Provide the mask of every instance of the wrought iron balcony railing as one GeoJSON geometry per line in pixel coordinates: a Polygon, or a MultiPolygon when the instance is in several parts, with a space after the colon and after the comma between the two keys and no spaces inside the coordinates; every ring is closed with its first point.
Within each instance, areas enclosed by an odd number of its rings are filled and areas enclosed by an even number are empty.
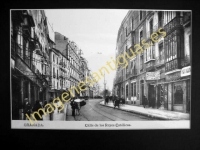
{"type": "Polygon", "coordinates": [[[148,61],[150,62],[146,63],[146,71],[150,71],[150,70],[154,69],[155,61],[148,61]]]}
{"type": "Polygon", "coordinates": [[[180,66],[180,60],[181,59],[177,58],[175,59],[174,59],[170,61],[165,63],[165,72],[169,72],[174,70],[182,68],[180,66]]]}
{"type": "Polygon", "coordinates": [[[180,27],[182,25],[183,19],[180,17],[176,17],[174,18],[168,23],[164,26],[164,29],[167,34],[171,32],[171,31],[177,27],[180,27]]]}

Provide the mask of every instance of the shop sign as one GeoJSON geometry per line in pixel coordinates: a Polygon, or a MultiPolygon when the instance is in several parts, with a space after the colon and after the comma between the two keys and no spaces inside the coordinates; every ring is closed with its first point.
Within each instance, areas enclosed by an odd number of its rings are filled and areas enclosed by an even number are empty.
{"type": "Polygon", "coordinates": [[[176,73],[166,75],[166,81],[175,81],[179,79],[180,79],[181,76],[180,72],[174,72],[176,73]]]}
{"type": "Polygon", "coordinates": [[[181,77],[187,76],[191,75],[191,66],[186,67],[182,68],[181,73],[181,77]]]}
{"type": "Polygon", "coordinates": [[[160,71],[155,71],[157,72],[146,72],[146,80],[159,80],[160,78],[160,71]]]}

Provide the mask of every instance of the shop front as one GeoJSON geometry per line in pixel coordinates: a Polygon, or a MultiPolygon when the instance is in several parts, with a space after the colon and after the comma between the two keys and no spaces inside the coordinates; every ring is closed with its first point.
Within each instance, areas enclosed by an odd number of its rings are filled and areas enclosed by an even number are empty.
{"type": "Polygon", "coordinates": [[[149,107],[156,108],[158,103],[159,103],[160,99],[160,84],[159,86],[158,83],[159,78],[160,80],[160,71],[157,71],[153,72],[146,72],[146,82],[148,90],[148,98],[147,96],[149,103],[149,107]],[[157,90],[155,89],[157,88],[157,90]],[[158,85],[158,88],[157,86],[158,85]]]}
{"type": "Polygon", "coordinates": [[[188,108],[190,103],[190,79],[189,75],[185,75],[185,74],[181,72],[186,69],[184,68],[180,69],[182,70],[169,74],[166,74],[166,81],[164,87],[164,100],[167,101],[168,105],[167,104],[167,109],[173,111],[184,112],[188,112],[188,108]]]}

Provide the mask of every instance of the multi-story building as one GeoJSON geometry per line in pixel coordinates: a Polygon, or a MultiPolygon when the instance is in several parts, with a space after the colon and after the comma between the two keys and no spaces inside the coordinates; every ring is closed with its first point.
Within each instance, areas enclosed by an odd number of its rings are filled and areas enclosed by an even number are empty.
{"type": "Polygon", "coordinates": [[[125,55],[128,64],[127,68],[119,67],[116,72],[114,91],[117,96],[124,97],[127,103],[135,105],[143,105],[143,96],[146,95],[149,101],[149,106],[155,108],[165,108],[163,109],[186,112],[190,102],[190,64],[191,42],[191,31],[190,20],[191,12],[167,11],[136,11],[130,10],[122,22],[118,32],[116,51],[116,57],[127,52],[131,57],[130,47],[135,52],[136,56],[130,59],[125,55]],[[141,53],[137,54],[134,44],[140,44],[143,50],[141,53]],[[156,36],[153,40],[151,39],[156,36]]]}
{"type": "MultiPolygon", "coordinates": [[[[80,64],[81,62],[80,71],[81,71],[80,80],[84,82],[86,81],[87,75],[89,70],[88,66],[88,62],[87,61],[84,57],[80,56],[80,64]]],[[[87,90],[81,92],[81,96],[89,96],[89,88],[88,90],[89,86],[85,86],[87,87],[87,90]]]]}
{"type": "Polygon", "coordinates": [[[60,54],[58,50],[54,48],[51,48],[50,50],[50,54],[51,70],[51,89],[50,93],[51,97],[55,98],[55,97],[59,96],[60,92],[59,91],[59,76],[60,64],[59,66],[60,58],[60,54]]]}
{"type": "Polygon", "coordinates": [[[76,92],[76,90],[72,87],[78,87],[78,84],[81,80],[83,76],[83,70],[81,70],[81,53],[79,53],[83,50],[79,49],[79,48],[76,43],[72,41],[68,38],[61,34],[57,32],[55,32],[55,38],[56,48],[66,56],[69,61],[69,68],[70,78],[68,79],[70,84],[69,88],[72,89],[73,94],[76,96],[80,96],[80,92],[76,92]]]}
{"type": "Polygon", "coordinates": [[[46,23],[46,17],[43,10],[11,10],[11,51],[12,85],[12,101],[17,103],[19,107],[19,115],[14,119],[22,119],[23,106],[25,98],[28,98],[29,103],[33,106],[36,100],[40,100],[44,101],[47,97],[49,86],[48,78],[49,74],[48,57],[48,43],[47,39],[48,35],[48,29],[46,23]]]}
{"type": "Polygon", "coordinates": [[[49,93],[48,95],[49,87],[49,78],[50,74],[49,55],[49,42],[48,38],[49,36],[49,32],[47,22],[47,18],[45,14],[44,10],[31,10],[31,11],[35,25],[34,32],[35,30],[35,37],[38,42],[37,44],[36,42],[36,53],[37,54],[33,53],[33,59],[38,60],[40,61],[35,61],[36,70],[40,73],[44,81],[43,83],[43,87],[40,88],[39,96],[39,100],[43,100],[42,101],[49,99],[49,93]]]}

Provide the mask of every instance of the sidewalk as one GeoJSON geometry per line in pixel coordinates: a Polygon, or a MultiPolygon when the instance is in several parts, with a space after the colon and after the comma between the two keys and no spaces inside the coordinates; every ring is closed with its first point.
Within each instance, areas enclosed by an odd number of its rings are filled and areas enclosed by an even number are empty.
{"type": "MultiPolygon", "coordinates": [[[[120,105],[120,108],[119,109],[122,110],[135,113],[139,114],[153,118],[164,120],[190,120],[190,114],[186,113],[176,112],[172,111],[164,110],[149,108],[140,107],[138,106],[128,105],[124,104],[126,105],[120,105]]],[[[112,102],[110,102],[106,105],[105,106],[104,101],[101,101],[100,104],[104,106],[111,107],[113,108],[114,106],[112,102]]],[[[117,106],[116,109],[118,109],[118,108],[117,106]]]]}

